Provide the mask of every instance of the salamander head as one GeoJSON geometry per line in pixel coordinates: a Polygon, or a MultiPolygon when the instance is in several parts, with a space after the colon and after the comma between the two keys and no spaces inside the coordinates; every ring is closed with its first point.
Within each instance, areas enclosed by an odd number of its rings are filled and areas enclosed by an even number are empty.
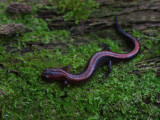
{"type": "Polygon", "coordinates": [[[64,70],[60,69],[47,69],[43,71],[41,75],[42,78],[48,80],[63,80],[67,79],[67,74],[64,70]]]}

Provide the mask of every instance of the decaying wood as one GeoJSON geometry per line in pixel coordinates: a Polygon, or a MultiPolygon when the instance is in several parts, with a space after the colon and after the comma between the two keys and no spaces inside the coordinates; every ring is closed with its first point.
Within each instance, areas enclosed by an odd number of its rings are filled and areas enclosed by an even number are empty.
{"type": "Polygon", "coordinates": [[[146,59],[141,62],[136,64],[136,68],[139,68],[139,70],[133,71],[137,74],[139,74],[146,71],[147,70],[152,69],[156,69],[157,76],[160,76],[160,56],[158,56],[151,59],[150,57],[150,59],[146,59]]]}
{"type": "Polygon", "coordinates": [[[111,0],[98,0],[100,8],[96,9],[91,16],[90,16],[88,20],[81,22],[77,25],[74,23],[74,19],[68,22],[64,21],[63,17],[62,16],[64,15],[58,15],[55,10],[51,10],[43,9],[39,10],[38,14],[40,18],[42,18],[47,21],[49,26],[51,30],[60,29],[68,29],[70,30],[74,28],[72,27],[76,27],[77,30],[82,30],[85,32],[90,32],[94,30],[98,31],[98,30],[102,29],[106,29],[113,26],[114,22],[114,16],[118,16],[118,17],[120,24],[126,27],[132,27],[135,29],[141,30],[145,30],[146,28],[155,27],[160,27],[160,1],[158,0],[151,0],[153,1],[143,0],[138,1],[132,0],[121,0],[117,1],[111,0]],[[82,27],[82,23],[84,27],[82,27]]]}
{"type": "Polygon", "coordinates": [[[26,32],[25,31],[24,25],[20,24],[11,23],[6,25],[1,25],[0,28],[0,36],[11,36],[19,34],[26,32]]]}
{"type": "Polygon", "coordinates": [[[17,14],[20,13],[26,13],[24,14],[29,13],[32,11],[32,8],[27,4],[13,3],[8,5],[6,10],[11,13],[17,14]]]}

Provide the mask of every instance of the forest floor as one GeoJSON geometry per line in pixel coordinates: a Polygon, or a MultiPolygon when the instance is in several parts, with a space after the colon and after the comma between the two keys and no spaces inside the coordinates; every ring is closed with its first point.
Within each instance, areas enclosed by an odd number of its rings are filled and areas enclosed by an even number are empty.
{"type": "MultiPolygon", "coordinates": [[[[32,12],[28,14],[13,14],[6,12],[6,9],[11,0],[6,2],[0,2],[0,73],[0,119],[8,120],[11,119],[42,119],[49,120],[53,119],[58,120],[70,120],[75,119],[79,120],[116,119],[153,119],[158,120],[160,117],[160,33],[160,19],[159,8],[160,2],[155,0],[149,1],[141,0],[137,2],[133,0],[131,2],[119,1],[116,4],[114,0],[97,0],[100,5],[86,21],[80,21],[80,23],[76,25],[73,21],[64,21],[62,16],[57,16],[52,9],[47,9],[42,1],[40,2],[31,1],[27,2],[32,6],[32,12]],[[45,82],[40,76],[43,70],[47,68],[59,68],[70,65],[71,69],[70,73],[80,73],[84,68],[91,56],[103,48],[99,45],[102,43],[108,44],[113,52],[121,53],[125,53],[131,50],[115,30],[114,25],[114,16],[117,16],[121,27],[139,41],[141,48],[140,53],[130,61],[113,64],[109,77],[105,77],[104,75],[107,71],[107,66],[100,68],[90,79],[83,83],[64,85],[60,82],[45,82]],[[16,25],[23,31],[17,31],[16,35],[12,33],[16,29],[11,29],[16,25]],[[10,23],[16,23],[9,26],[10,30],[4,28],[10,23]]],[[[26,0],[14,0],[22,3],[26,0]]],[[[47,0],[45,2],[47,5],[47,0]]]]}

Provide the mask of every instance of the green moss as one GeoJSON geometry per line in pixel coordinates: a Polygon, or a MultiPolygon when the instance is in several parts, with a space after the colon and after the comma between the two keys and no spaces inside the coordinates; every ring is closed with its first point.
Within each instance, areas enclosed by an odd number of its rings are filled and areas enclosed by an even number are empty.
{"type": "Polygon", "coordinates": [[[14,19],[5,14],[2,14],[0,21],[4,24],[11,22],[22,23],[26,26],[30,26],[33,31],[13,38],[9,38],[1,39],[0,48],[0,103],[2,114],[2,119],[55,119],[59,120],[60,119],[87,119],[91,120],[96,119],[149,119],[147,118],[155,119],[159,119],[160,114],[160,109],[156,103],[160,89],[160,78],[156,76],[155,69],[149,69],[142,73],[137,74],[133,71],[141,70],[135,66],[139,62],[145,62],[145,59],[155,57],[160,54],[159,47],[159,40],[158,36],[147,36],[138,31],[133,30],[133,37],[140,38],[141,50],[140,54],[135,58],[127,62],[115,64],[112,67],[112,71],[109,77],[104,77],[104,75],[107,71],[107,65],[101,68],[87,81],[78,85],[69,85],[63,88],[62,83],[56,82],[49,83],[42,80],[40,76],[42,71],[47,68],[60,68],[67,65],[71,65],[71,73],[78,73],[82,71],[85,65],[93,54],[101,50],[102,50],[97,44],[104,43],[109,44],[112,50],[113,51],[122,53],[126,45],[121,39],[114,35],[117,33],[110,32],[114,38],[110,38],[105,36],[103,38],[97,35],[87,35],[88,39],[94,39],[94,42],[84,45],[80,45],[76,47],[71,45],[68,49],[66,54],[61,53],[57,48],[55,54],[51,50],[45,49],[37,50],[36,48],[33,52],[23,53],[17,52],[13,53],[12,51],[6,53],[7,47],[14,43],[14,47],[21,48],[25,45],[28,47],[25,43],[30,42],[40,42],[48,44],[60,41],[65,43],[69,40],[71,44],[74,39],[66,30],[52,31],[48,29],[47,25],[43,20],[36,18],[34,14],[31,14],[26,17],[19,16],[14,19]],[[18,73],[17,75],[11,72],[12,70],[16,70],[18,73]]]}
{"type": "MultiPolygon", "coordinates": [[[[60,66],[71,65],[71,71],[75,73],[81,71],[84,67],[85,63],[89,60],[90,56],[101,49],[94,42],[93,44],[81,46],[77,48],[71,47],[69,50],[70,53],[66,55],[62,55],[58,50],[55,55],[48,51],[44,50],[40,52],[29,53],[24,56],[20,56],[15,54],[11,61],[7,58],[10,58],[11,54],[8,54],[4,60],[1,60],[2,64],[5,60],[5,66],[8,66],[8,69],[14,69],[18,70],[20,77],[10,73],[7,76],[2,69],[1,72],[1,90],[5,92],[5,95],[1,96],[1,103],[5,103],[2,108],[3,112],[3,119],[12,119],[10,118],[19,119],[25,119],[27,118],[32,119],[36,118],[41,119],[63,119],[67,118],[72,119],[76,118],[77,119],[108,118],[123,119],[121,118],[132,119],[140,119],[148,118],[148,114],[149,115],[154,118],[159,115],[159,110],[154,104],[157,94],[159,91],[159,80],[151,70],[141,76],[140,78],[131,71],[136,70],[135,65],[139,59],[141,55],[129,62],[122,64],[118,64],[112,67],[112,71],[109,78],[102,77],[107,71],[106,67],[101,68],[91,79],[84,84],[78,86],[70,85],[62,89],[56,82],[50,83],[49,84],[43,81],[40,77],[41,71],[48,67],[54,68],[60,66]],[[151,104],[145,104],[142,99],[149,95],[151,95],[151,104]],[[16,58],[23,62],[17,63],[13,62],[16,58]]],[[[111,42],[111,47],[113,50],[112,43],[111,42]]]]}
{"type": "Polygon", "coordinates": [[[93,10],[94,8],[98,7],[98,3],[97,3],[93,0],[84,1],[82,0],[83,1],[76,0],[64,1],[54,0],[50,0],[50,2],[52,5],[53,6],[54,6],[57,11],[57,13],[64,14],[63,16],[65,21],[68,21],[74,19],[76,24],[78,24],[80,20],[86,20],[89,16],[93,10]]]}
{"type": "Polygon", "coordinates": [[[23,36],[18,39],[20,39],[26,42],[41,42],[45,44],[51,43],[55,43],[59,42],[64,43],[73,41],[72,40],[70,36],[69,37],[69,32],[65,31],[66,30],[56,31],[48,31],[38,30],[40,31],[36,31],[24,34],[23,36]]]}

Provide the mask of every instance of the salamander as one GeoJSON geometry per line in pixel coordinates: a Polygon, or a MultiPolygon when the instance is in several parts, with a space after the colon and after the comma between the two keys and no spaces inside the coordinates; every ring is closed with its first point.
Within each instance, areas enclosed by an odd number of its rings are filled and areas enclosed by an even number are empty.
{"type": "Polygon", "coordinates": [[[123,31],[122,27],[121,29],[118,23],[117,16],[115,19],[115,23],[116,29],[122,36],[126,38],[126,41],[130,42],[133,47],[134,47],[133,50],[128,53],[126,53],[122,54],[113,52],[110,50],[103,50],[96,53],[91,57],[88,63],[88,64],[83,72],[76,74],[72,74],[68,72],[70,71],[64,71],[66,70],[56,68],[52,69],[53,68],[48,68],[42,72],[41,77],[44,79],[51,81],[55,80],[56,81],[64,81],[66,83],[77,83],[83,81],[85,81],[93,75],[93,74],[98,67],[103,65],[107,63],[108,63],[108,76],[111,71],[111,67],[112,61],[122,61],[129,60],[135,57],[138,53],[140,49],[140,47],[139,43],[135,38],[123,31]]]}

